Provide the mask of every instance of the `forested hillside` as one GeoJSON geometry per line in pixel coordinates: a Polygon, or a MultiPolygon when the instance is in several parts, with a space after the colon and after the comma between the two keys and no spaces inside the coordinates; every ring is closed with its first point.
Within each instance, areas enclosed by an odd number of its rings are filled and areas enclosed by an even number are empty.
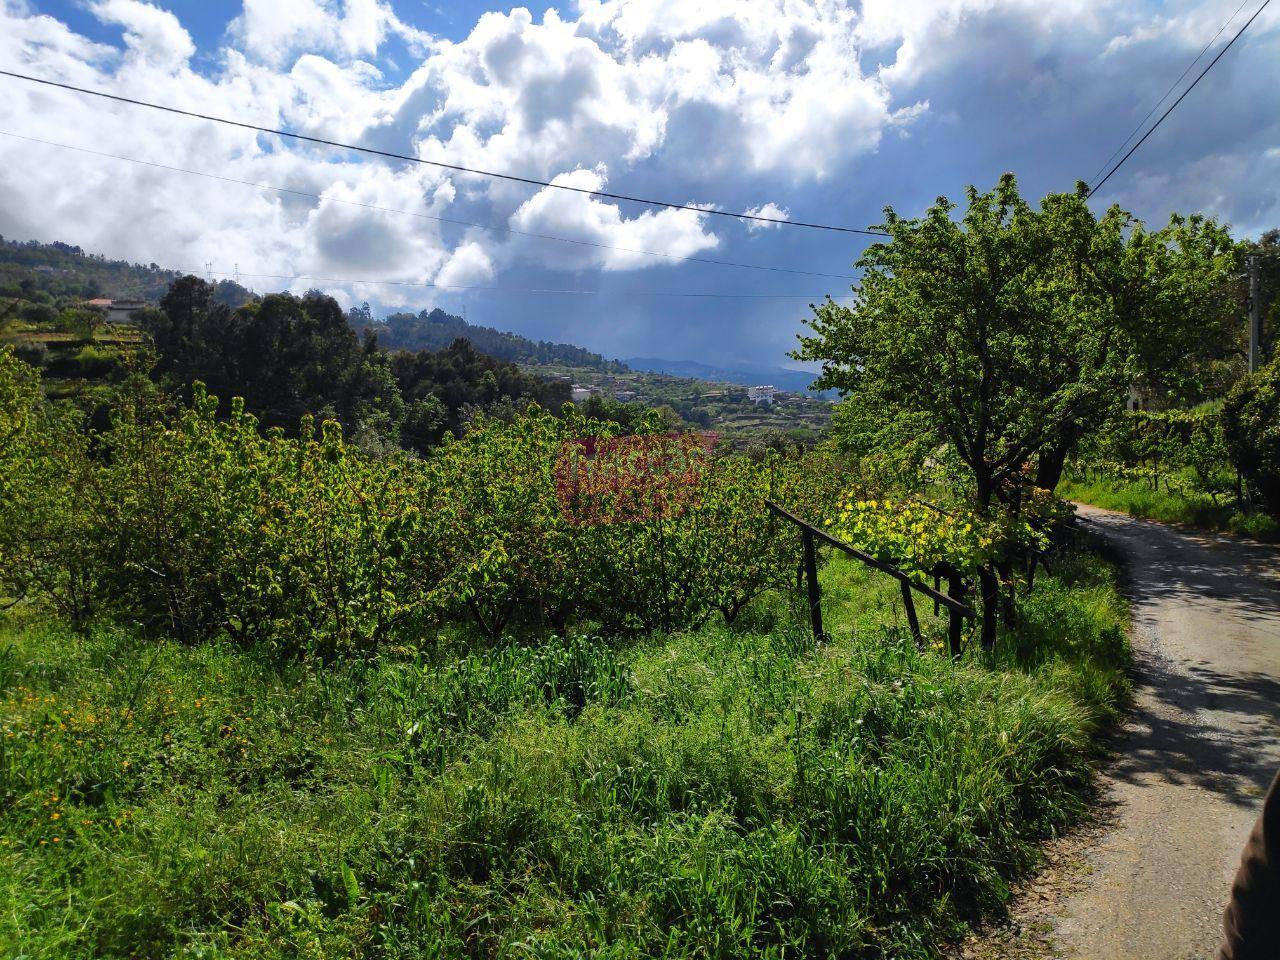
{"type": "Polygon", "coordinates": [[[421,452],[441,441],[448,430],[459,436],[477,411],[504,406],[517,410],[533,402],[557,411],[571,396],[565,381],[535,376],[506,361],[487,356],[461,337],[437,351],[383,351],[372,336],[361,337],[350,325],[338,302],[320,293],[270,295],[233,307],[219,297],[226,289],[190,275],[176,279],[153,306],[135,313],[130,323],[106,323],[102,310],[75,295],[54,297],[37,291],[0,303],[0,344],[12,344],[18,357],[41,371],[46,397],[71,398],[103,419],[115,394],[131,376],[146,376],[188,397],[197,380],[225,396],[236,396],[263,425],[295,432],[304,414],[315,414],[340,422],[355,443],[371,451],[406,449],[421,452]]]}
{"type": "MultiPolygon", "coordinates": [[[[157,263],[138,264],[85,252],[82,248],[59,242],[44,244],[34,241],[13,241],[0,237],[0,295],[47,303],[60,298],[94,298],[158,300],[181,275],[178,271],[161,268],[157,263]]],[[[253,296],[249,290],[231,281],[223,280],[213,284],[213,298],[232,307],[246,302],[253,296]]]]}
{"type": "Polygon", "coordinates": [[[381,321],[374,321],[366,304],[350,313],[354,327],[375,331],[381,344],[389,349],[428,350],[440,349],[460,337],[467,339],[480,351],[496,358],[524,364],[555,364],[586,368],[613,373],[626,372],[629,368],[619,360],[609,360],[599,354],[571,344],[534,341],[519,335],[469,323],[461,317],[449,314],[440,309],[423,310],[417,314],[407,313],[392,314],[381,321]]]}
{"type": "Polygon", "coordinates": [[[372,336],[359,336],[335,299],[314,291],[302,297],[274,293],[234,309],[215,301],[213,288],[198,277],[183,277],[172,286],[155,309],[141,316],[143,327],[151,336],[158,356],[156,373],[183,390],[198,380],[220,395],[243,397],[244,407],[265,425],[293,430],[308,412],[335,419],[364,446],[403,447],[420,451],[440,441],[447,430],[458,436],[471,412],[502,402],[535,402],[555,411],[570,398],[567,384],[530,375],[513,364],[484,354],[460,337],[436,350],[384,352],[372,336]]]}

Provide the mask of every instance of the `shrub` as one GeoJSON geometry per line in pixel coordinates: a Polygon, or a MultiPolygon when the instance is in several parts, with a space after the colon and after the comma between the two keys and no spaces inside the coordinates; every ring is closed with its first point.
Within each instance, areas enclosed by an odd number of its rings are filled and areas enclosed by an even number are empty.
{"type": "Polygon", "coordinates": [[[1233,463],[1262,501],[1272,516],[1280,518],[1280,360],[1275,360],[1257,373],[1242,378],[1232,389],[1224,401],[1221,415],[1226,445],[1233,463]]]}
{"type": "Polygon", "coordinates": [[[50,353],[45,343],[40,341],[34,341],[15,345],[13,349],[15,358],[37,369],[48,365],[50,353]]]}
{"type": "Polygon", "coordinates": [[[91,343],[81,347],[74,355],[73,362],[78,376],[85,379],[98,379],[106,377],[119,369],[121,364],[119,349],[99,346],[91,343]]]}
{"type": "Polygon", "coordinates": [[[0,539],[28,563],[23,585],[36,587],[79,623],[96,607],[187,644],[226,634],[243,644],[269,642],[280,654],[365,655],[388,641],[416,645],[432,626],[470,617],[491,642],[513,626],[563,632],[571,624],[617,631],[687,628],[720,611],[728,621],[761,592],[786,583],[799,562],[799,537],[769,514],[763,502],[771,497],[818,521],[829,512],[841,475],[833,462],[817,454],[769,454],[759,461],[712,453],[704,439],[686,435],[609,439],[616,426],[572,415],[559,419],[535,407],[509,419],[477,418],[471,431],[422,459],[399,453],[375,457],[344,441],[338,423],[305,420],[298,440],[261,428],[238,400],[220,417],[216,400],[197,384],[191,404],[176,404],[140,379],[126,386],[115,405],[109,430],[87,436],[77,417],[29,399],[21,432],[27,455],[0,520],[0,539]],[[595,484],[567,494],[567,476],[593,476],[595,484]]]}
{"type": "Polygon", "coordinates": [[[85,507],[83,492],[92,479],[88,441],[77,413],[70,409],[55,409],[41,403],[38,376],[7,348],[0,348],[0,596],[21,597],[33,592],[41,594],[76,627],[84,625],[92,611],[96,595],[99,569],[94,518],[85,507]]]}

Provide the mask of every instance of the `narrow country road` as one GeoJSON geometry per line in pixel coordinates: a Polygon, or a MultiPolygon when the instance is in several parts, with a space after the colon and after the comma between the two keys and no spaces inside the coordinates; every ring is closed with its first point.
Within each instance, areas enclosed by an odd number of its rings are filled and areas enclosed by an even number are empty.
{"type": "Polygon", "coordinates": [[[1103,536],[1126,555],[1134,621],[1135,684],[1134,711],[1114,743],[1115,758],[1103,776],[1109,822],[1085,854],[1082,881],[1056,903],[1045,920],[1054,927],[1051,941],[1060,955],[1091,960],[1184,960],[1213,957],[1219,942],[1221,913],[1239,854],[1269,781],[1280,764],[1280,550],[1230,537],[1199,534],[1082,505],[1078,510],[1085,527],[1103,536]]]}

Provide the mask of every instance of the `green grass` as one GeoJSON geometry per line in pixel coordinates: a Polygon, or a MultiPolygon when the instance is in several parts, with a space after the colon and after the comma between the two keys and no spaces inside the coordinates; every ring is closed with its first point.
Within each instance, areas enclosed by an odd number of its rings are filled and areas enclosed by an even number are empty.
{"type": "Polygon", "coordinates": [[[1066,478],[1057,489],[1058,495],[1064,498],[1140,517],[1215,531],[1224,531],[1269,541],[1280,540],[1280,524],[1258,509],[1241,505],[1232,498],[1220,498],[1217,502],[1207,495],[1189,491],[1153,490],[1149,484],[1139,481],[1128,482],[1119,480],[1066,478]]]}
{"type": "Polygon", "coordinates": [[[841,560],[823,570],[830,643],[814,648],[789,597],[767,596],[734,624],[623,645],[581,639],[488,649],[463,649],[455,640],[336,667],[272,663],[236,647],[149,645],[126,629],[102,627],[83,637],[27,611],[0,620],[0,955],[33,958],[144,957],[927,957],[978,913],[1000,908],[1010,878],[1034,864],[1038,842],[1078,815],[1086,799],[1094,736],[1124,694],[1125,611],[1106,566],[1078,557],[1046,576],[995,654],[954,663],[905,639],[893,586],[841,560]]]}

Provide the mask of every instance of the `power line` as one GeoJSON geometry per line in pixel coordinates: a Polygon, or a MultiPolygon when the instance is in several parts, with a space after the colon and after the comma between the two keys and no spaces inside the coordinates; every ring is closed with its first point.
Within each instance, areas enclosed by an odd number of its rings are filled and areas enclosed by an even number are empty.
{"type": "Polygon", "coordinates": [[[747,213],[740,213],[594,190],[530,178],[484,170],[350,144],[182,109],[6,70],[0,70],[0,75],[87,95],[268,134],[330,147],[470,174],[632,203],[777,225],[874,236],[888,236],[886,232],[792,220],[747,213]]]}
{"type": "MultiPolygon", "coordinates": [[[[345,286],[374,285],[416,287],[455,291],[473,291],[522,294],[597,296],[609,292],[598,289],[564,288],[530,288],[444,284],[428,281],[349,279],[303,275],[252,273],[240,271],[235,275],[242,278],[336,284],[345,286]]],[[[782,294],[695,292],[644,290],[632,290],[618,291],[625,296],[647,296],[702,299],[779,300],[805,300],[812,302],[826,298],[830,294],[782,294]]],[[[209,270],[208,276],[230,279],[232,274],[209,270]]],[[[194,274],[196,271],[173,271],[194,274]]]]}
{"type": "Polygon", "coordinates": [[[0,130],[0,135],[26,141],[187,175],[268,190],[318,201],[338,203],[385,213],[407,216],[425,220],[471,227],[518,236],[558,242],[677,261],[684,261],[824,278],[853,280],[857,277],[759,264],[752,264],[691,255],[679,255],[619,246],[592,241],[519,230],[498,225],[437,216],[312,193],[305,191],[190,169],[0,130]]]}
{"type": "Polygon", "coordinates": [[[1168,98],[1181,83],[1186,76],[1208,51],[1230,24],[1248,4],[1248,0],[1244,0],[1233,14],[1222,24],[1214,35],[1169,87],[1162,96],[1149,110],[1128,135],[1106,159],[1089,179],[1096,179],[1140,131],[1155,112],[1168,98]]]}
{"type": "Polygon", "coordinates": [[[1271,0],[1264,1],[1250,18],[1196,78],[1192,83],[1170,106],[1151,127],[1089,192],[1087,196],[1092,197],[1111,177],[1141,146],[1182,101],[1198,84],[1243,34],[1268,5],[1271,0]]]}

